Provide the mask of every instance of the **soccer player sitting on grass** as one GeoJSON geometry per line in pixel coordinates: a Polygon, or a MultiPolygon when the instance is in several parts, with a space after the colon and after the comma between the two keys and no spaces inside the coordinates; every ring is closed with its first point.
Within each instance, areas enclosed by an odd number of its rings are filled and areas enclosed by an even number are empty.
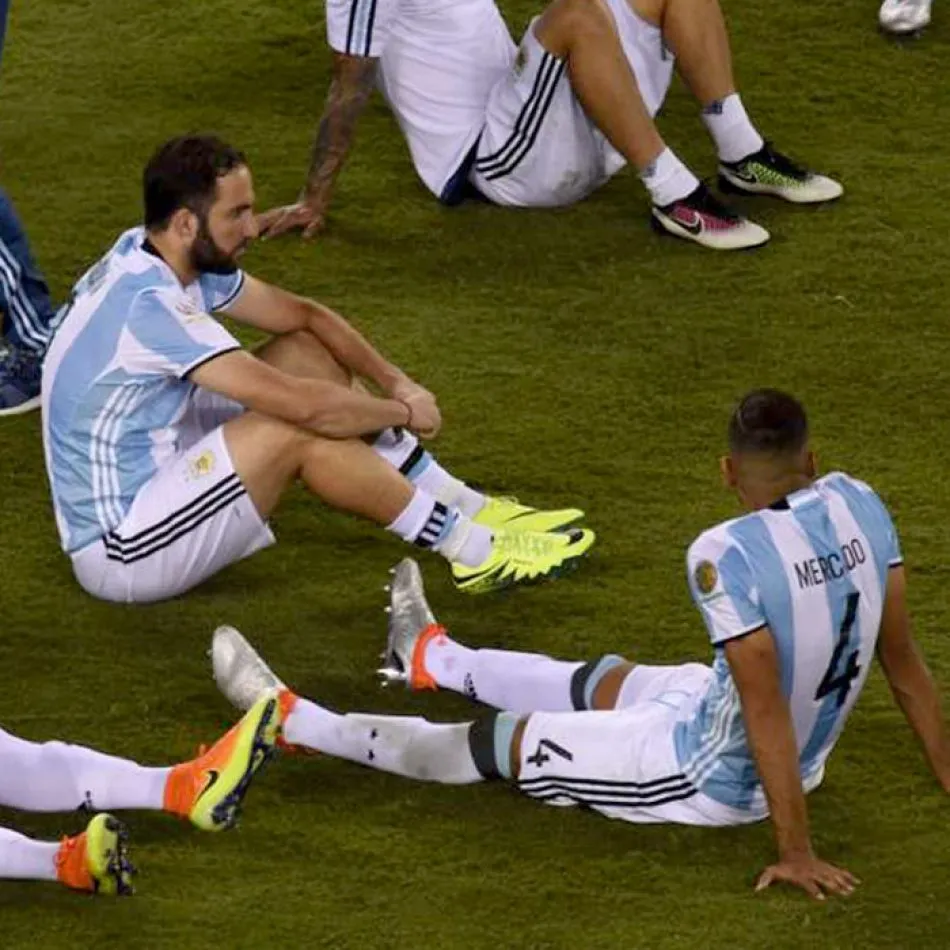
{"type": "MultiPolygon", "coordinates": [[[[31,812],[67,812],[77,810],[124,809],[159,810],[188,819],[201,830],[220,831],[234,827],[254,775],[272,757],[285,708],[274,696],[260,698],[238,724],[199,758],[169,768],[146,767],[89,749],[59,742],[34,744],[0,730],[0,806],[31,812]]],[[[34,840],[0,826],[0,879],[59,881],[71,888],[108,894],[131,894],[133,870],[128,857],[128,834],[122,823],[106,812],[93,817],[85,832],[57,843],[34,840]]]]}
{"type": "Polygon", "coordinates": [[[321,305],[243,274],[237,259],[257,233],[251,176],[243,155],[211,136],[174,139],[156,152],[144,173],[145,227],[128,230],[75,287],[73,299],[43,366],[44,436],[48,472],[62,541],[81,585],[94,596],[121,602],[146,602],[174,596],[275,541],[266,521],[286,489],[297,479],[328,504],[372,519],[409,543],[438,552],[450,562],[457,587],[472,594],[558,575],[593,545],[593,532],[571,527],[584,517],[578,509],[540,512],[507,499],[485,497],[443,470],[418,441],[436,436],[442,422],[434,396],[387,360],[343,318],[321,305]],[[221,313],[275,335],[253,354],[247,352],[211,313],[221,313]],[[371,394],[360,380],[376,386],[382,395],[371,394]]]}
{"type": "MultiPolygon", "coordinates": [[[[417,779],[455,784],[505,778],[531,797],[555,805],[584,805],[605,815],[634,822],[671,822],[695,825],[739,825],[772,817],[779,859],[758,877],[757,890],[783,880],[815,896],[850,893],[857,882],[849,872],[819,859],[812,845],[805,798],[823,779],[828,758],[860,693],[875,655],[943,790],[950,791],[950,745],[935,686],[910,631],[900,547],[888,510],[870,487],[839,472],[817,479],[803,408],[788,395],[764,389],[746,395],[732,416],[723,474],[749,513],[703,532],[688,550],[689,586],[716,652],[712,665],[647,666],[612,655],[591,663],[564,662],[539,655],[467,647],[451,639],[427,606],[417,565],[407,558],[393,574],[389,639],[381,674],[415,689],[451,689],[502,711],[470,724],[434,724],[418,718],[334,713],[285,690],[287,742],[417,779]]],[[[281,683],[237,631],[223,627],[215,633],[212,652],[215,677],[227,697],[242,709],[281,683]]]]}
{"type": "Polygon", "coordinates": [[[720,180],[727,189],[751,195],[770,195],[800,204],[833,201],[844,192],[839,183],[803,169],[765,141],[745,111],[733,74],[729,38],[718,0],[555,0],[532,22],[517,49],[494,0],[327,0],[328,41],[333,50],[334,76],[314,146],[308,177],[298,203],[263,214],[261,230],[273,236],[300,227],[310,237],[323,227],[335,181],[351,145],[357,121],[377,81],[402,129],[419,177],[440,201],[452,205],[474,192],[496,204],[523,207],[564,206],[584,199],[629,162],[651,195],[653,223],[659,230],[707,247],[727,250],[758,246],[770,239],[767,230],[732,212],[712,194],[666,144],[653,121],[668,93],[675,64],[702,109],[702,119],[718,151],[720,180]]]}

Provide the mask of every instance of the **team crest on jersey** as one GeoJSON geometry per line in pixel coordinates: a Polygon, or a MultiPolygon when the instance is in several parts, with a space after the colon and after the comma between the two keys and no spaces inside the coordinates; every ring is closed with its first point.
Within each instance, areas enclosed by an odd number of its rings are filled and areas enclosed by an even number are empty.
{"type": "Polygon", "coordinates": [[[197,480],[209,475],[214,471],[216,460],[214,453],[210,450],[206,450],[188,461],[188,476],[189,480],[197,480]]]}
{"type": "Polygon", "coordinates": [[[694,573],[694,578],[697,589],[703,596],[707,596],[713,593],[718,583],[718,573],[714,563],[703,559],[696,567],[694,573]]]}

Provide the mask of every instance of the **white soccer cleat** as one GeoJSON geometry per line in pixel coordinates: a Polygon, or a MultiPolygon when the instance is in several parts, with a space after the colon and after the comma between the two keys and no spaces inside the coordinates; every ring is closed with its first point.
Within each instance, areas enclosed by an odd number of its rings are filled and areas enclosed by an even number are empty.
{"type": "Polygon", "coordinates": [[[743,250],[761,246],[769,241],[770,236],[767,230],[734,212],[720,201],[704,184],[700,183],[694,191],[684,198],[669,205],[653,207],[651,222],[655,230],[716,250],[743,250]]]}
{"type": "Polygon", "coordinates": [[[389,618],[386,650],[382,655],[382,666],[377,672],[384,686],[398,682],[413,690],[436,689],[437,685],[425,669],[423,659],[426,646],[431,639],[446,631],[440,626],[426,600],[422,576],[417,563],[412,558],[404,558],[391,572],[392,580],[389,586],[390,602],[387,612],[389,618]]]}
{"type": "Polygon", "coordinates": [[[843,195],[844,191],[842,184],[827,176],[813,172],[795,162],[766,141],[760,150],[735,163],[720,162],[719,173],[720,187],[725,191],[739,194],[772,196],[796,204],[816,204],[835,201],[843,195]]]}
{"type": "Polygon", "coordinates": [[[884,31],[896,35],[910,35],[918,33],[927,27],[931,21],[932,0],[884,0],[879,11],[879,24],[884,31]]]}
{"type": "Polygon", "coordinates": [[[283,691],[286,687],[241,633],[231,626],[221,626],[214,631],[210,653],[214,678],[219,689],[234,706],[243,711],[248,710],[267,693],[283,691]]]}

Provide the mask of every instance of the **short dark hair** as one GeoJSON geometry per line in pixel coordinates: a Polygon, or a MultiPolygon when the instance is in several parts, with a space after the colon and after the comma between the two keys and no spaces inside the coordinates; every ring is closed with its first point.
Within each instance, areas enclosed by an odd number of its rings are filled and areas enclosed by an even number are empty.
{"type": "Polygon", "coordinates": [[[752,453],[775,455],[792,455],[801,451],[807,443],[809,431],[805,410],[801,403],[792,396],[779,390],[765,388],[754,390],[745,395],[735,409],[730,420],[728,435],[730,451],[735,454],[752,453]]]}
{"type": "Polygon", "coordinates": [[[197,213],[204,213],[214,202],[218,178],[248,163],[243,154],[214,135],[190,135],[175,138],[162,145],[153,155],[144,169],[143,180],[145,226],[150,229],[161,229],[167,226],[173,214],[181,208],[187,208],[197,213]]]}

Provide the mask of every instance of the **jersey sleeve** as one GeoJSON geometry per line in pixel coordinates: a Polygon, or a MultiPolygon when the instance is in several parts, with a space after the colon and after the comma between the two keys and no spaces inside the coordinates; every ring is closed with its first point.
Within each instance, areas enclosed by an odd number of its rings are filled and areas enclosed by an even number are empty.
{"type": "Polygon", "coordinates": [[[693,599],[703,617],[712,645],[719,645],[747,634],[765,625],[767,621],[762,610],[752,569],[743,551],[732,540],[717,534],[705,533],[691,545],[687,557],[688,582],[693,599]]]}
{"type": "Polygon", "coordinates": [[[243,289],[245,281],[245,275],[243,271],[239,270],[232,274],[222,275],[206,273],[199,278],[199,283],[206,310],[210,312],[224,311],[236,301],[243,289]]]}
{"type": "Polygon", "coordinates": [[[330,47],[336,52],[353,56],[378,58],[382,53],[389,35],[389,25],[396,13],[398,0],[327,0],[326,7],[327,36],[330,47]]]}
{"type": "Polygon", "coordinates": [[[133,305],[125,336],[120,345],[121,362],[125,368],[135,373],[183,378],[203,363],[223,353],[241,348],[240,343],[211,315],[163,290],[141,293],[133,305]]]}

